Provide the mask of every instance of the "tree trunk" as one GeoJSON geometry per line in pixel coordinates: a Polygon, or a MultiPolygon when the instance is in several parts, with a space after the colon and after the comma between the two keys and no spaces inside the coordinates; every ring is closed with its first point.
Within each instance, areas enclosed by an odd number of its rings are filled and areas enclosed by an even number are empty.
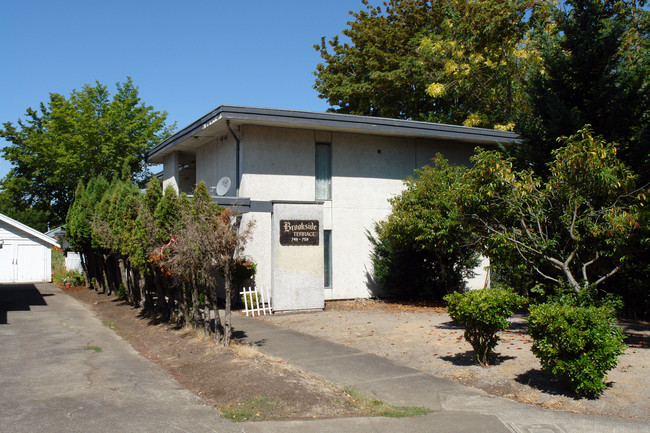
{"type": "Polygon", "coordinates": [[[178,293],[176,287],[168,287],[169,298],[167,305],[168,308],[166,316],[168,321],[173,321],[177,323],[179,322],[177,313],[176,312],[176,308],[178,293]]]}
{"type": "Polygon", "coordinates": [[[150,314],[153,313],[154,309],[153,293],[152,289],[155,285],[154,281],[157,277],[156,272],[153,266],[150,266],[150,270],[149,274],[145,276],[144,293],[144,303],[143,308],[146,314],[150,314]]]}
{"type": "Polygon", "coordinates": [[[231,317],[232,295],[232,275],[231,270],[229,265],[224,267],[225,296],[225,306],[224,329],[224,333],[222,342],[224,347],[228,347],[230,343],[232,334],[231,317]]]}
{"type": "Polygon", "coordinates": [[[166,317],[168,310],[167,301],[166,301],[164,285],[164,278],[162,275],[158,275],[154,280],[156,292],[156,297],[155,310],[158,315],[163,322],[169,319],[166,317]]]}
{"type": "Polygon", "coordinates": [[[223,343],[224,337],[224,332],[223,325],[221,321],[220,313],[219,311],[218,304],[215,304],[215,321],[214,338],[215,344],[223,343]]]}
{"type": "Polygon", "coordinates": [[[178,310],[177,324],[179,327],[183,326],[188,317],[189,313],[189,309],[186,295],[188,282],[184,282],[177,288],[178,310]]]}
{"type": "MultiPolygon", "coordinates": [[[[202,311],[202,315],[204,334],[207,338],[210,336],[212,330],[211,321],[212,299],[207,292],[204,298],[204,307],[202,311]]],[[[209,290],[208,288],[206,292],[209,290]]]]}
{"type": "Polygon", "coordinates": [[[200,305],[198,285],[198,281],[194,278],[192,278],[190,283],[191,285],[191,293],[192,307],[191,322],[194,327],[198,327],[200,320],[200,311],[199,313],[200,305]]]}
{"type": "Polygon", "coordinates": [[[133,300],[133,304],[136,308],[141,306],[141,286],[142,278],[139,272],[132,268],[133,300]]]}

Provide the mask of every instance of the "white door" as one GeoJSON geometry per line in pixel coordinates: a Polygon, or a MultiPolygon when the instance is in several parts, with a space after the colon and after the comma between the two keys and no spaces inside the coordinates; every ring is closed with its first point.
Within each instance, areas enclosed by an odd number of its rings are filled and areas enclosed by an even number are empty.
{"type": "Polygon", "coordinates": [[[0,283],[11,283],[15,282],[16,275],[15,256],[16,245],[12,244],[4,243],[0,249],[0,283]]]}
{"type": "Polygon", "coordinates": [[[42,246],[35,244],[17,244],[16,265],[16,282],[20,283],[25,282],[30,282],[45,281],[45,259],[42,246]]]}

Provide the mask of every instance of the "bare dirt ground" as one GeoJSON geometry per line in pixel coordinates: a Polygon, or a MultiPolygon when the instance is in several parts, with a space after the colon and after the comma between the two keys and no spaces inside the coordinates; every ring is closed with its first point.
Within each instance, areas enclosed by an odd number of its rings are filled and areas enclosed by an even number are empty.
{"type": "Polygon", "coordinates": [[[558,410],[629,418],[650,419],[650,324],[643,322],[622,322],[627,338],[627,350],[619,359],[618,367],[608,373],[608,388],[599,399],[577,398],[558,383],[542,373],[540,364],[531,352],[532,340],[526,333],[526,321],[521,317],[514,317],[511,328],[500,334],[501,340],[496,348],[497,356],[491,367],[483,368],[476,365],[474,352],[463,336],[464,329],[452,321],[444,308],[416,306],[369,300],[328,302],[325,311],[267,316],[262,319],[274,324],[323,338],[392,360],[398,363],[484,390],[491,394],[558,410]]]}
{"type": "Polygon", "coordinates": [[[280,361],[269,358],[250,348],[234,345],[232,350],[215,345],[211,339],[203,337],[201,333],[188,328],[176,329],[168,324],[159,324],[139,315],[139,311],[116,299],[83,287],[63,290],[90,308],[102,322],[131,344],[136,350],[168,372],[183,386],[203,398],[206,403],[218,408],[249,401],[260,396],[269,398],[278,404],[272,411],[259,411],[257,419],[284,419],[352,416],[361,414],[344,391],[336,388],[323,381],[299,371],[280,361]]]}
{"type": "MultiPolygon", "coordinates": [[[[395,304],[378,301],[327,302],[325,311],[264,316],[261,320],[323,338],[392,360],[401,364],[482,389],[491,394],[557,410],[650,420],[650,324],[643,322],[624,322],[628,348],[619,359],[619,366],[608,374],[609,387],[599,399],[579,399],[541,372],[540,365],[530,350],[533,341],[526,333],[525,321],[520,317],[515,318],[510,329],[502,333],[494,365],[487,368],[477,367],[471,346],[463,339],[463,329],[451,321],[444,308],[395,304]]],[[[139,311],[120,301],[84,288],[78,288],[69,294],[89,306],[103,322],[132,344],[134,348],[166,370],[184,386],[204,398],[206,403],[219,407],[249,401],[258,396],[270,397],[281,404],[270,413],[260,414],[260,419],[314,418],[360,415],[345,392],[295,369],[283,362],[266,357],[251,349],[224,350],[193,330],[175,329],[167,324],[157,324],[138,315],[139,311]]]]}

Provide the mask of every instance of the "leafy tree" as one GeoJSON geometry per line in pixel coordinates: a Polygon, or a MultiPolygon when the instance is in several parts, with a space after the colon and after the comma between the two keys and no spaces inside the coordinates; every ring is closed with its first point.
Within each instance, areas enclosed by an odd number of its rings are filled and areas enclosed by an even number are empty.
{"type": "Polygon", "coordinates": [[[64,221],[79,181],[86,183],[98,174],[110,178],[126,164],[130,173],[139,181],[145,178],[145,154],[150,147],[170,134],[171,128],[165,125],[167,113],[156,111],[142,102],[132,81],[129,77],[125,83],[116,83],[116,93],[111,97],[107,87],[97,82],[94,86],[84,85],[80,91],[73,90],[68,98],[51,92],[49,102],[40,104],[40,110],[26,109],[26,120],[18,120],[17,126],[7,121],[0,130],[0,136],[11,143],[2,149],[3,157],[12,163],[13,167],[1,183],[3,197],[17,213],[29,209],[46,217],[49,225],[57,225],[64,221]]]}
{"type": "Polygon", "coordinates": [[[44,232],[48,231],[51,228],[48,223],[50,212],[46,210],[39,210],[31,208],[26,208],[18,204],[13,203],[13,198],[7,191],[0,191],[0,213],[8,216],[39,231],[44,232]]]}
{"type": "Polygon", "coordinates": [[[240,230],[240,217],[232,214],[230,210],[221,208],[214,203],[205,185],[203,181],[195,188],[190,208],[184,208],[181,215],[182,227],[175,236],[175,242],[169,245],[170,255],[165,260],[173,274],[191,279],[192,301],[195,324],[202,323],[206,334],[213,330],[216,341],[220,341],[225,346],[229,346],[232,333],[231,318],[232,299],[234,295],[233,272],[242,255],[244,246],[251,234],[252,222],[246,227],[240,230]],[[225,314],[223,326],[217,306],[218,275],[223,275],[225,294],[225,314]],[[211,313],[214,309],[215,324],[212,330],[211,313]],[[203,305],[202,307],[199,295],[203,295],[203,305]],[[197,317],[202,310],[202,317],[197,317]]]}
{"type": "Polygon", "coordinates": [[[523,105],[520,89],[521,66],[531,51],[521,45],[529,25],[526,12],[539,1],[532,0],[486,1],[476,2],[464,0],[442,1],[412,0],[389,0],[383,6],[372,6],[368,0],[362,0],[366,10],[350,13],[354,19],[342,33],[347,42],[342,42],[337,36],[328,41],[324,38],[315,47],[325,63],[317,64],[315,88],[336,112],[449,123],[488,126],[500,123],[507,129],[519,105],[523,105]]]}
{"type": "Polygon", "coordinates": [[[510,130],[514,129],[514,121],[519,112],[528,109],[523,86],[528,64],[535,64],[539,56],[529,42],[530,22],[527,17],[529,13],[539,22],[549,11],[547,3],[529,0],[483,1],[452,0],[447,2],[441,2],[445,17],[438,31],[426,36],[418,47],[430,83],[425,91],[432,97],[436,109],[430,120],[441,122],[510,130]]]}
{"type": "Polygon", "coordinates": [[[375,246],[373,261],[376,279],[380,287],[390,295],[409,298],[431,298],[440,300],[445,294],[464,288],[464,277],[468,276],[477,263],[475,236],[466,228],[459,205],[459,189],[465,169],[459,166],[452,166],[441,154],[435,157],[435,167],[428,166],[416,171],[415,177],[405,180],[405,191],[391,200],[392,211],[387,220],[376,227],[377,237],[371,239],[375,246]]]}
{"type": "Polygon", "coordinates": [[[563,279],[577,292],[592,285],[600,284],[620,270],[629,254],[628,241],[631,234],[641,230],[639,208],[646,200],[646,192],[635,188],[635,177],[630,169],[616,158],[616,148],[586,129],[573,136],[563,139],[564,147],[555,151],[548,179],[544,182],[530,170],[514,170],[511,162],[494,151],[481,151],[473,158],[475,165],[468,173],[468,181],[464,183],[464,206],[477,231],[482,234],[486,245],[508,244],[544,279],[559,284],[563,279]]]}
{"type": "Polygon", "coordinates": [[[69,209],[66,219],[66,237],[73,249],[81,253],[83,267],[87,277],[86,280],[91,282],[91,286],[94,286],[93,279],[103,286],[104,282],[102,265],[97,254],[94,253],[100,248],[93,232],[93,222],[96,210],[105,192],[109,187],[108,181],[102,176],[98,176],[89,180],[85,188],[82,182],[78,183],[73,203],[69,209]]]}
{"type": "Polygon", "coordinates": [[[182,209],[187,208],[180,201],[179,197],[176,190],[172,185],[168,185],[165,189],[163,195],[156,206],[154,213],[156,232],[156,239],[158,243],[165,244],[172,238],[179,228],[182,209]]]}
{"type": "Polygon", "coordinates": [[[650,181],[649,137],[650,115],[650,84],[648,71],[650,67],[649,35],[650,21],[647,10],[642,9],[645,1],[566,0],[564,8],[556,7],[552,19],[556,26],[536,30],[534,43],[541,55],[541,65],[531,73],[528,90],[532,113],[524,113],[518,120],[517,130],[525,140],[523,145],[515,149],[521,167],[531,167],[539,174],[548,175],[547,163],[553,159],[552,151],[560,146],[555,138],[571,135],[589,123],[595,133],[604,137],[606,141],[618,143],[620,157],[641,176],[642,184],[650,181]]]}
{"type": "Polygon", "coordinates": [[[314,46],[325,63],[316,66],[316,81],[314,87],[319,93],[319,97],[326,99],[334,111],[342,113],[422,120],[433,107],[433,100],[424,92],[429,83],[423,66],[418,57],[417,51],[422,38],[436,29],[443,20],[443,9],[438,3],[425,0],[388,0],[383,7],[370,5],[368,0],[362,0],[365,10],[349,13],[355,20],[348,22],[349,28],[342,30],[343,36],[351,42],[341,42],[338,35],[328,41],[323,37],[320,44],[314,46]]]}

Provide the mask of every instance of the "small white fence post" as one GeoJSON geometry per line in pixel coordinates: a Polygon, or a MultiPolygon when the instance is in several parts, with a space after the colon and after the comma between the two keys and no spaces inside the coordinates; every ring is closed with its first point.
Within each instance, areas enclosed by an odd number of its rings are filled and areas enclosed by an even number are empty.
{"type": "Polygon", "coordinates": [[[244,309],[247,317],[249,313],[253,316],[257,315],[259,316],[263,314],[272,314],[270,304],[270,300],[267,288],[249,288],[248,289],[244,288],[240,294],[243,295],[244,309]]]}

